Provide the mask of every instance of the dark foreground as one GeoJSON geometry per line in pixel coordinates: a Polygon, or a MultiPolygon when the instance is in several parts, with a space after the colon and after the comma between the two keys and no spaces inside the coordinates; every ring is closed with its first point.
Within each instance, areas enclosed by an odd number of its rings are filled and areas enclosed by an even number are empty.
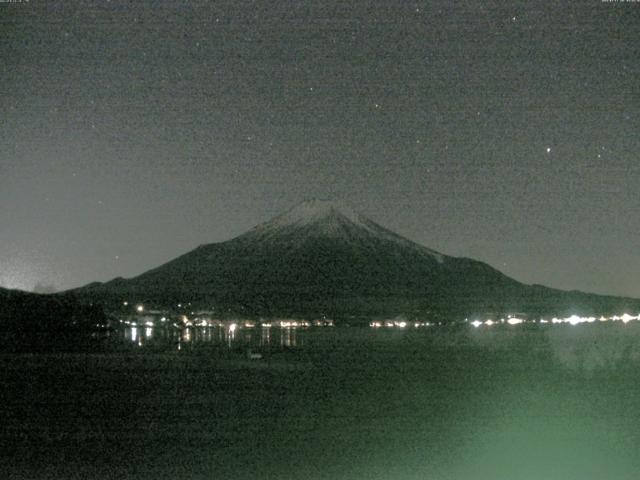
{"type": "Polygon", "coordinates": [[[308,332],[303,347],[284,350],[266,360],[249,362],[239,354],[222,356],[206,352],[31,355],[0,355],[0,448],[0,479],[412,479],[535,480],[636,479],[640,468],[640,378],[638,349],[640,326],[622,325],[611,327],[592,325],[575,327],[560,326],[552,333],[521,328],[484,333],[470,329],[390,332],[351,329],[308,332]]]}

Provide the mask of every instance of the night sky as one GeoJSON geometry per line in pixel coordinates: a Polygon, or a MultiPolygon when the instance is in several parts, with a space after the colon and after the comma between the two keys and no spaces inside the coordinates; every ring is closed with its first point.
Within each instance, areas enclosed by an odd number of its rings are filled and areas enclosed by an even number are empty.
{"type": "Polygon", "coordinates": [[[32,290],[63,289],[120,276],[134,276],[205,243],[225,241],[307,198],[340,199],[384,226],[442,253],[481,259],[520,281],[562,288],[640,297],[640,42],[640,3],[592,0],[550,1],[308,1],[150,2],[26,0],[0,4],[0,286],[32,290]]]}

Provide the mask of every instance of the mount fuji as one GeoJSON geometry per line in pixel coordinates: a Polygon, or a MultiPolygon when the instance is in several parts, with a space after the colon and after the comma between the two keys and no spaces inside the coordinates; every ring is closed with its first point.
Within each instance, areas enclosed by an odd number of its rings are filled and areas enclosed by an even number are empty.
{"type": "Polygon", "coordinates": [[[126,301],[145,302],[167,307],[190,302],[194,308],[214,309],[219,312],[267,317],[284,316],[314,317],[323,315],[338,319],[404,315],[411,318],[453,318],[488,313],[498,314],[520,312],[532,315],[559,315],[567,313],[600,314],[640,308],[640,300],[565,291],[520,283],[482,262],[466,258],[448,256],[411,241],[381,226],[345,205],[337,202],[310,200],[303,203],[231,240],[201,246],[167,263],[131,279],[117,278],[105,283],[94,283],[73,291],[81,298],[114,306],[126,301]]]}

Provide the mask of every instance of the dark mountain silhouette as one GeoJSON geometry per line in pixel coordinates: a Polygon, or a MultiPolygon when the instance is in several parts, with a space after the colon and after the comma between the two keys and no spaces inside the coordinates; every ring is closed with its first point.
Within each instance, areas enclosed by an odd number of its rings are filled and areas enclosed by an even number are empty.
{"type": "Polygon", "coordinates": [[[69,294],[55,295],[34,293],[0,288],[0,348],[4,351],[11,350],[38,351],[79,349],[93,341],[92,334],[106,326],[107,319],[102,309],[98,306],[82,302],[73,295],[69,294]]]}
{"type": "Polygon", "coordinates": [[[533,315],[618,313],[627,309],[640,310],[640,300],[565,291],[520,283],[486,264],[472,259],[447,256],[399,236],[343,205],[333,202],[313,200],[305,202],[231,240],[202,246],[161,266],[130,279],[118,278],[106,283],[93,283],[74,292],[83,298],[117,306],[124,301],[143,301],[170,307],[190,301],[194,308],[213,308],[222,313],[262,316],[328,316],[338,319],[352,317],[370,318],[392,315],[404,315],[411,318],[452,318],[492,312],[498,313],[523,312],[533,315]]]}

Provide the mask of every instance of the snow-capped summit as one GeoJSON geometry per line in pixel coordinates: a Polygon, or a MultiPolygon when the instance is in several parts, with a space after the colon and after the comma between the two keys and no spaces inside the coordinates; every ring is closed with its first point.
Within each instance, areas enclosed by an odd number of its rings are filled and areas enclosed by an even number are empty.
{"type": "Polygon", "coordinates": [[[365,219],[359,214],[345,203],[338,201],[311,199],[303,202],[295,206],[286,212],[274,218],[270,223],[282,226],[295,225],[304,225],[340,216],[345,218],[357,225],[366,226],[365,219]]]}
{"type": "Polygon", "coordinates": [[[339,236],[344,233],[345,228],[351,229],[355,228],[367,230],[372,230],[373,223],[350,207],[344,202],[312,199],[301,202],[287,211],[262,224],[258,225],[248,232],[251,236],[270,236],[276,233],[285,233],[289,234],[295,231],[309,235],[315,234],[333,236],[339,236]]]}
{"type": "Polygon", "coordinates": [[[266,222],[255,227],[240,237],[244,240],[294,243],[301,244],[304,239],[311,238],[330,238],[343,240],[347,243],[353,243],[390,242],[418,250],[423,254],[431,256],[439,262],[444,261],[444,255],[415,243],[379,225],[356,211],[344,202],[312,199],[304,201],[285,212],[266,222]]]}

